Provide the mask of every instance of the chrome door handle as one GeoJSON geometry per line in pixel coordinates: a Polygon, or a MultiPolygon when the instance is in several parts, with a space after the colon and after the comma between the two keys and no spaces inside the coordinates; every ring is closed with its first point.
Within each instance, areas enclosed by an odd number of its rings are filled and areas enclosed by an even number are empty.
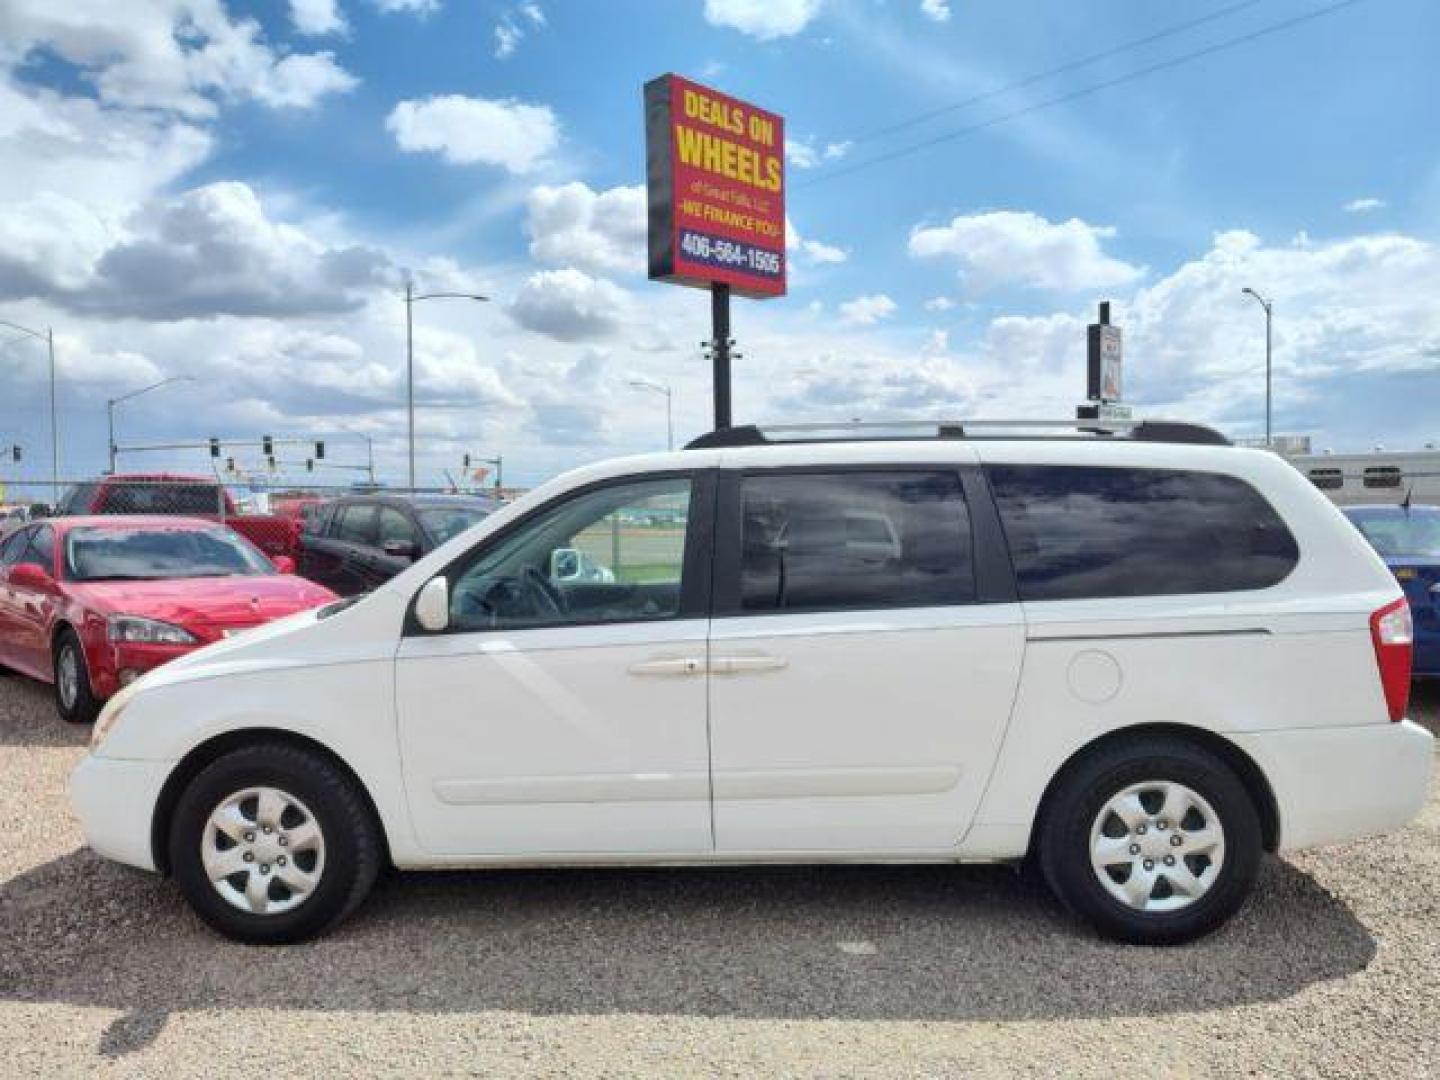
{"type": "Polygon", "coordinates": [[[769,672],[788,668],[788,660],[782,657],[760,653],[752,654],[738,654],[715,657],[711,660],[710,669],[713,674],[720,675],[769,672]]]}
{"type": "Polygon", "coordinates": [[[687,676],[704,672],[704,663],[701,658],[693,657],[660,656],[630,665],[627,669],[631,675],[644,676],[687,676]]]}

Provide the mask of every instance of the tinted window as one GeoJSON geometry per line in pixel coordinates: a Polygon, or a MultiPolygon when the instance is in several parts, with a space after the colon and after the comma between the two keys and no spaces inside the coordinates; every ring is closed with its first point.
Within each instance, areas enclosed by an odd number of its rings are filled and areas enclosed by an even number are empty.
{"type": "Polygon", "coordinates": [[[405,514],[391,506],[381,506],[379,510],[379,547],[391,544],[417,545],[418,541],[413,524],[405,514]]]}
{"type": "Polygon", "coordinates": [[[447,541],[488,516],[489,510],[469,507],[456,507],[454,508],[428,508],[419,510],[418,515],[423,526],[434,538],[437,545],[447,541]]]}
{"type": "Polygon", "coordinates": [[[1299,556],[1295,540],[1267,502],[1246,482],[1218,474],[1169,470],[1050,466],[994,466],[987,469],[1008,540],[1022,601],[1199,593],[1259,589],[1278,583],[1293,569],[1299,556]]]}
{"type": "Polygon", "coordinates": [[[31,531],[27,547],[17,560],[18,564],[31,564],[41,567],[48,573],[54,573],[54,530],[49,526],[41,526],[31,531]]]}
{"type": "Polygon", "coordinates": [[[23,550],[27,547],[29,540],[29,531],[21,529],[7,537],[0,546],[0,566],[8,566],[17,562],[23,550]]]}
{"type": "Polygon", "coordinates": [[[60,510],[60,514],[81,515],[90,513],[99,485],[92,482],[78,484],[71,488],[62,501],[60,510]]]}
{"type": "Polygon", "coordinates": [[[479,552],[455,580],[451,597],[451,623],[456,630],[484,630],[661,619],[679,614],[691,481],[681,478],[618,484],[581,494],[542,514],[479,552]]]}
{"type": "Polygon", "coordinates": [[[740,603],[745,611],[844,609],[952,604],[974,600],[970,526],[959,477],[951,472],[904,471],[821,474],[751,475],[742,480],[741,570],[740,603]]]}
{"type": "Polygon", "coordinates": [[[331,535],[338,539],[367,546],[374,546],[375,530],[375,509],[373,505],[347,505],[337,509],[331,535]]]}

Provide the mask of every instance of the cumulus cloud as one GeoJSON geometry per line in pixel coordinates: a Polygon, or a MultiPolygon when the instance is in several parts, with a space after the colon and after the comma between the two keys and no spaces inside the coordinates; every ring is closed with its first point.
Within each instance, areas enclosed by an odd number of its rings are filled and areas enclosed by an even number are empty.
{"type": "Polygon", "coordinates": [[[951,11],[947,0],[921,0],[920,9],[923,15],[935,22],[947,22],[951,17],[951,11]]]}
{"type": "Polygon", "coordinates": [[[835,265],[847,261],[848,253],[843,249],[816,239],[803,237],[793,223],[787,217],[786,224],[786,236],[787,250],[792,261],[805,265],[835,265]]]}
{"type": "Polygon", "coordinates": [[[768,40],[795,35],[804,29],[818,14],[823,0],[705,0],[704,18],[713,25],[731,28],[763,40],[768,40]]]}
{"type": "Polygon", "coordinates": [[[48,0],[9,0],[0,11],[0,34],[14,56],[21,60],[43,49],[74,66],[94,87],[101,103],[171,111],[192,117],[210,117],[217,113],[217,101],[252,101],[277,109],[312,109],[326,96],[351,90],[358,82],[327,52],[282,54],[268,44],[257,19],[233,19],[218,0],[197,0],[165,4],[58,4],[48,0]]]}
{"type": "Polygon", "coordinates": [[[1342,209],[1348,213],[1367,213],[1383,209],[1387,205],[1384,200],[1373,197],[1361,197],[1347,202],[1342,209]]]}
{"type": "Polygon", "coordinates": [[[1091,225],[1077,218],[1057,223],[1029,211],[994,211],[957,216],[944,226],[917,226],[910,235],[907,249],[913,258],[953,258],[965,283],[975,289],[1007,284],[1057,290],[1100,289],[1130,284],[1143,275],[1144,270],[1103,253],[1102,242],[1115,236],[1114,228],[1091,225]]]}
{"type": "Polygon", "coordinates": [[[504,12],[494,27],[493,34],[495,43],[494,54],[498,59],[504,59],[513,54],[529,32],[545,26],[547,21],[542,9],[538,3],[526,2],[504,12]]]}
{"type": "Polygon", "coordinates": [[[223,314],[281,316],[349,311],[359,306],[368,291],[394,275],[388,259],[373,247],[326,245],[297,228],[269,219],[254,191],[242,182],[220,182],[147,203],[114,231],[78,204],[44,195],[44,207],[0,215],[0,295],[8,299],[40,298],[76,311],[139,319],[172,319],[223,314]]]}
{"type": "Polygon", "coordinates": [[[290,0],[290,9],[291,21],[297,33],[314,36],[318,36],[339,33],[347,29],[346,21],[339,11],[336,0],[290,0]]]}
{"type": "Polygon", "coordinates": [[[385,122],[401,149],[411,153],[434,152],[451,164],[499,166],[516,175],[534,170],[559,142],[559,124],[548,106],[527,104],[513,99],[482,99],[456,95],[439,95],[420,100],[405,100],[396,105],[385,122]]]}
{"type": "Polygon", "coordinates": [[[787,161],[791,166],[801,169],[812,169],[824,163],[841,159],[848,153],[852,145],[850,141],[833,142],[817,146],[813,140],[794,140],[786,138],[784,148],[787,161]]]}
{"type": "Polygon", "coordinates": [[[642,272],[646,264],[647,239],[646,194],[643,186],[621,186],[598,192],[578,181],[559,186],[537,186],[527,198],[525,229],[530,238],[529,253],[541,262],[574,266],[590,272],[642,272]]]}
{"type": "Polygon", "coordinates": [[[841,316],[841,324],[848,326],[866,326],[873,325],[892,316],[897,309],[896,303],[886,294],[871,294],[859,296],[838,305],[841,316]]]}
{"type": "Polygon", "coordinates": [[[375,7],[383,13],[390,14],[409,14],[425,16],[439,10],[442,0],[371,0],[375,7]]]}
{"type": "Polygon", "coordinates": [[[935,312],[944,312],[953,309],[955,305],[953,300],[948,297],[942,295],[933,297],[924,301],[923,306],[925,310],[935,312]]]}
{"type": "Polygon", "coordinates": [[[618,331],[629,308],[630,298],[626,292],[606,279],[591,276],[572,266],[556,270],[536,272],[528,277],[509,308],[517,323],[527,329],[564,342],[592,341],[611,336],[618,331]]]}

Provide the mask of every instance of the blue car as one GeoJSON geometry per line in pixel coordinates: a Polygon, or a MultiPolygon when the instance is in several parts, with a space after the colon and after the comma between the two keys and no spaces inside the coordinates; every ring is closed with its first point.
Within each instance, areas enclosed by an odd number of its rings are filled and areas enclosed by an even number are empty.
{"type": "Polygon", "coordinates": [[[1440,678],[1440,507],[1412,505],[1366,505],[1341,508],[1386,562],[1403,588],[1411,608],[1414,625],[1414,677],[1440,678]]]}

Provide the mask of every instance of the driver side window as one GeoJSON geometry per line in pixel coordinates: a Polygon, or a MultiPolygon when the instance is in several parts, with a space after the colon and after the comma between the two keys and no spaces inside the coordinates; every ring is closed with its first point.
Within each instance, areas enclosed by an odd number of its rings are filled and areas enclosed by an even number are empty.
{"type": "Polygon", "coordinates": [[[668,478],[612,485],[578,495],[534,519],[483,551],[452,580],[450,627],[463,632],[672,618],[680,613],[683,564],[689,520],[691,481],[686,478],[668,478]]]}

